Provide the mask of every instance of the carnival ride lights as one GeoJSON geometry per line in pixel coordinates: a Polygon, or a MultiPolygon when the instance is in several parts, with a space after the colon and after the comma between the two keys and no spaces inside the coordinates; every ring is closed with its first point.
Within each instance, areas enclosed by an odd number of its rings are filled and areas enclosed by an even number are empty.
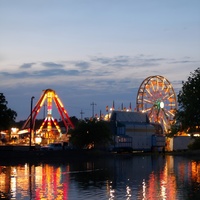
{"type": "Polygon", "coordinates": [[[138,91],[137,95],[136,104],[136,108],[138,112],[142,112],[147,113],[149,118],[150,122],[159,123],[163,126],[164,132],[164,133],[168,133],[169,130],[171,126],[174,122],[175,121],[174,119],[175,113],[177,109],[176,95],[172,86],[170,82],[164,77],[159,75],[154,75],[156,76],[151,76],[146,78],[141,84],[138,91]]]}
{"type": "MultiPolygon", "coordinates": [[[[47,89],[45,90],[44,90],[40,98],[32,111],[32,118],[33,124],[34,124],[36,117],[40,111],[45,102],[46,99],[47,103],[47,115],[38,131],[38,133],[41,132],[45,124],[47,125],[47,130],[48,132],[52,131],[52,124],[56,127],[57,131],[61,134],[61,130],[57,122],[52,116],[52,110],[53,100],[58,110],[67,132],[69,127],[74,128],[74,126],[71,121],[68,114],[63,105],[61,101],[55,91],[51,89],[47,89]]],[[[31,120],[31,113],[28,118],[24,124],[22,128],[23,129],[29,128],[29,124],[31,120]]]]}
{"type": "MultiPolygon", "coordinates": [[[[104,117],[102,114],[101,119],[102,117],[105,121],[109,121],[111,117],[112,111],[116,110],[115,109],[115,105],[114,100],[112,105],[113,106],[109,108],[108,104],[106,107],[106,111],[107,113],[104,117]]],[[[122,109],[118,108],[118,112],[119,111],[131,112],[132,110],[132,106],[130,101],[129,108],[124,107],[122,103],[121,108],[122,109]]]]}

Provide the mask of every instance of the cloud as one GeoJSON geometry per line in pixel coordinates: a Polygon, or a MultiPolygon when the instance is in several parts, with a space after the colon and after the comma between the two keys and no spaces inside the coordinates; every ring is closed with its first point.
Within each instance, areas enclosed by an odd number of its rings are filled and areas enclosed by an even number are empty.
{"type": "Polygon", "coordinates": [[[47,70],[38,70],[30,72],[25,71],[19,72],[0,72],[0,76],[1,74],[3,77],[20,79],[25,78],[44,77],[59,76],[77,76],[81,73],[77,70],[72,70],[56,69],[51,69],[47,70]]]}
{"type": "Polygon", "coordinates": [[[18,78],[16,79],[20,78],[24,78],[29,76],[29,73],[25,72],[10,73],[8,72],[0,72],[0,75],[4,76],[6,78],[18,78]]]}
{"type": "Polygon", "coordinates": [[[75,62],[75,66],[85,69],[88,69],[90,67],[90,63],[89,62],[81,61],[76,63],[75,62]]]}
{"type": "Polygon", "coordinates": [[[199,61],[183,60],[179,60],[177,61],[172,61],[168,63],[171,64],[184,64],[193,63],[191,64],[195,63],[199,63],[199,61]]]}
{"type": "Polygon", "coordinates": [[[46,67],[53,68],[62,68],[65,66],[63,64],[51,62],[43,62],[42,65],[46,67]]]}
{"type": "Polygon", "coordinates": [[[118,66],[116,67],[124,66],[128,66],[129,64],[130,59],[129,56],[118,56],[114,57],[95,57],[91,59],[91,61],[99,63],[104,65],[111,66],[118,66]]]}
{"type": "Polygon", "coordinates": [[[23,64],[18,68],[22,69],[26,69],[30,68],[35,64],[37,63],[25,63],[23,64]]]}
{"type": "Polygon", "coordinates": [[[36,71],[32,74],[35,76],[41,77],[56,76],[66,75],[67,76],[76,76],[80,74],[81,73],[77,70],[73,70],[57,69],[51,69],[49,70],[44,70],[36,71]]]}
{"type": "Polygon", "coordinates": [[[154,58],[151,56],[144,56],[142,53],[141,55],[130,57],[131,56],[126,56],[122,55],[114,57],[94,57],[90,60],[92,61],[103,65],[117,67],[122,67],[120,68],[129,67],[144,67],[153,66],[157,66],[161,63],[159,62],[164,62],[168,60],[169,59],[161,58],[154,58]]]}
{"type": "MultiPolygon", "coordinates": [[[[125,56],[121,55],[112,57],[99,56],[91,57],[88,59],[76,61],[48,62],[39,62],[25,63],[20,67],[21,71],[18,70],[12,71],[8,69],[1,72],[0,70],[1,79],[4,80],[3,85],[9,85],[13,84],[13,87],[19,86],[21,84],[25,84],[29,85],[34,84],[48,84],[53,83],[53,85],[64,85],[68,84],[72,87],[78,87],[84,90],[90,90],[93,88],[100,91],[115,91],[128,90],[131,88],[138,88],[140,84],[146,77],[154,75],[161,75],[165,76],[171,80],[176,79],[180,79],[174,71],[175,70],[177,71],[172,64],[169,66],[169,62],[177,62],[173,59],[159,57],[155,57],[151,55],[144,55],[140,54],[135,56],[125,56]],[[168,66],[166,69],[166,64],[168,64],[168,66]],[[5,81],[10,80],[9,83],[5,81]],[[33,67],[31,66],[36,65],[33,67]]],[[[180,84],[180,81],[174,84],[177,88],[180,84]]],[[[187,58],[183,58],[183,61],[187,60],[187,58]]]]}

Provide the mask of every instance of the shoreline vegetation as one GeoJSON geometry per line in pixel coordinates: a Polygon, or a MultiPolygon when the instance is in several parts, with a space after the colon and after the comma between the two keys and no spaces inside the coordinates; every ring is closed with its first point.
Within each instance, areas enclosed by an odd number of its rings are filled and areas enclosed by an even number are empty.
{"type": "Polygon", "coordinates": [[[94,159],[109,158],[117,157],[121,158],[125,157],[142,156],[163,156],[167,155],[178,156],[194,156],[200,158],[200,150],[187,150],[182,151],[160,152],[145,152],[141,151],[125,152],[119,153],[107,151],[92,149],[94,150],[81,149],[83,150],[76,150],[72,149],[56,151],[49,151],[33,150],[29,150],[29,146],[26,146],[26,149],[18,147],[18,149],[16,148],[17,147],[13,148],[15,146],[0,146],[0,161],[1,165],[4,163],[18,163],[27,162],[32,163],[55,162],[53,163],[59,162],[78,161],[82,161],[90,159],[94,159]]]}

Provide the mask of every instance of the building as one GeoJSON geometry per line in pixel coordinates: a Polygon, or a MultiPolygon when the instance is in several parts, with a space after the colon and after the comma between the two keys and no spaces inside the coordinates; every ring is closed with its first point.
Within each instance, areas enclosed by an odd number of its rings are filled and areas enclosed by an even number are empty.
{"type": "Polygon", "coordinates": [[[148,151],[157,150],[162,151],[165,147],[165,136],[163,135],[163,131],[161,125],[154,123],[150,123],[147,114],[139,112],[114,111],[112,111],[110,119],[111,127],[114,137],[114,142],[113,147],[116,148],[122,148],[127,147],[137,151],[148,151]]]}

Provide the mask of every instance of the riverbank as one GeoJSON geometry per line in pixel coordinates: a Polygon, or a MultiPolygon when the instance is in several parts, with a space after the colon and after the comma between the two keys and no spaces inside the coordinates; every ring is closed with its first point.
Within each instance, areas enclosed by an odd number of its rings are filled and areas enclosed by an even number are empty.
{"type": "Polygon", "coordinates": [[[51,151],[42,151],[38,150],[24,151],[19,150],[11,151],[1,151],[0,149],[0,164],[5,163],[34,163],[32,164],[39,163],[63,163],[70,162],[83,161],[87,160],[88,161],[100,159],[107,157],[113,157],[113,154],[109,152],[98,151],[82,150],[71,150],[51,151]]]}
{"type": "Polygon", "coordinates": [[[34,162],[32,163],[39,162],[64,162],[73,161],[80,160],[78,161],[85,160],[89,160],[102,158],[117,157],[122,157],[143,156],[158,156],[162,155],[163,156],[167,155],[180,156],[191,156],[200,157],[200,150],[191,151],[191,150],[184,151],[162,152],[150,152],[134,151],[131,153],[117,153],[105,151],[95,150],[85,150],[87,149],[79,150],[70,149],[58,151],[44,151],[33,148],[30,150],[29,146],[0,146],[0,162],[34,162]]]}

